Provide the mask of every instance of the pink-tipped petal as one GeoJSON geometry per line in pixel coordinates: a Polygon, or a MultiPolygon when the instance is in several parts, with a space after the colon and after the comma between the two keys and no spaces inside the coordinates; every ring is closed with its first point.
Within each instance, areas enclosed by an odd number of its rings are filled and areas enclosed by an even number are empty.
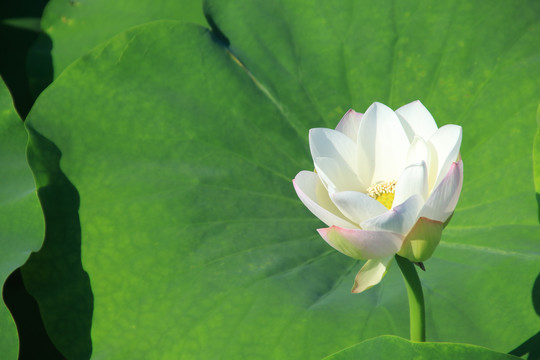
{"type": "Polygon", "coordinates": [[[383,104],[379,103],[374,103],[368,108],[361,121],[359,130],[357,143],[359,148],[357,157],[359,162],[357,169],[366,168],[366,171],[372,172],[371,179],[366,179],[365,183],[374,184],[380,182],[386,182],[393,179],[397,179],[401,171],[405,167],[407,152],[410,142],[396,114],[390,108],[383,104]]]}
{"type": "Polygon", "coordinates": [[[360,293],[378,284],[386,274],[393,258],[393,255],[385,258],[379,259],[374,259],[368,260],[360,270],[356,276],[354,282],[352,293],[360,293]]]}
{"type": "Polygon", "coordinates": [[[397,109],[396,112],[408,136],[410,141],[412,141],[415,135],[419,136],[425,140],[429,139],[437,130],[437,125],[432,115],[422,103],[418,99],[397,109]]]}
{"type": "Polygon", "coordinates": [[[322,186],[319,177],[315,173],[308,171],[300,171],[293,181],[294,188],[298,196],[302,202],[311,212],[328,226],[336,225],[346,227],[354,227],[354,225],[349,222],[340,214],[338,209],[331,202],[326,191],[317,191],[317,188],[322,186]],[[325,196],[329,199],[321,199],[317,197],[325,196]]]}
{"type": "Polygon", "coordinates": [[[395,207],[383,214],[374,218],[365,221],[359,224],[362,229],[374,231],[387,231],[403,235],[406,235],[417,221],[419,211],[424,203],[420,196],[416,195],[413,195],[400,205],[395,207]]]}
{"type": "Polygon", "coordinates": [[[336,130],[342,132],[350,138],[356,143],[360,122],[362,118],[363,114],[357,112],[350,108],[345,115],[341,119],[336,128],[336,130]]]}
{"type": "Polygon", "coordinates": [[[357,259],[374,259],[389,256],[396,253],[402,247],[402,236],[394,233],[382,231],[369,231],[357,229],[349,229],[336,226],[317,230],[326,242],[340,252],[350,257],[357,259]]]}
{"type": "Polygon", "coordinates": [[[459,152],[462,139],[462,129],[460,126],[449,124],[451,125],[446,125],[438,129],[433,136],[429,139],[428,144],[436,154],[437,160],[437,175],[435,181],[431,184],[430,189],[435,189],[446,175],[452,163],[458,160],[459,152]]]}
{"type": "Polygon", "coordinates": [[[440,241],[444,224],[441,222],[421,217],[406,236],[401,249],[397,254],[408,259],[413,262],[422,262],[430,258],[435,250],[440,241]]]}
{"type": "Polygon", "coordinates": [[[452,163],[449,170],[444,178],[438,186],[433,191],[421,210],[419,216],[442,222],[444,223],[452,214],[458,202],[463,183],[463,163],[460,159],[460,161],[452,163]]]}

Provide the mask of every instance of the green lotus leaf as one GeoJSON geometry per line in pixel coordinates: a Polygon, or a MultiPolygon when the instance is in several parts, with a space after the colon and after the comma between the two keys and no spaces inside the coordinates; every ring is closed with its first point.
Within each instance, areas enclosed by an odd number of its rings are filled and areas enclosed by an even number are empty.
{"type": "MultiPolygon", "coordinates": [[[[40,26],[52,42],[51,52],[55,77],[59,75],[69,64],[101,43],[129,28],[147,22],[163,19],[179,20],[206,25],[203,13],[201,0],[170,0],[157,2],[146,0],[132,1],[124,0],[112,2],[103,0],[86,1],[82,0],[50,0],[45,8],[40,26]]],[[[34,50],[36,52],[47,44],[43,37],[34,50]]]]}
{"type": "MultiPolygon", "coordinates": [[[[44,154],[32,167],[58,171],[58,165],[78,191],[82,263],[89,276],[93,298],[92,353],[94,358],[201,358],[318,359],[369,338],[385,334],[408,336],[408,316],[405,290],[396,266],[391,269],[382,283],[358,296],[349,291],[360,264],[329,248],[314,230],[322,224],[300,204],[290,182],[298,171],[312,168],[307,141],[309,127],[334,127],[349,106],[363,112],[374,100],[396,107],[420,98],[440,125],[453,122],[463,127],[464,139],[461,153],[465,166],[465,182],[459,205],[422,277],[428,312],[428,340],[472,343],[506,353],[523,344],[538,331],[538,318],[530,298],[538,272],[538,223],[531,155],[539,90],[538,13],[535,2],[485,4],[480,1],[378,3],[349,1],[337,8],[324,1],[267,2],[255,1],[244,4],[222,0],[205,3],[214,30],[167,21],[142,25],[121,34],[73,64],[42,94],[29,116],[28,125],[32,135],[29,151],[44,154]],[[41,150],[50,140],[62,154],[61,160],[41,150]]],[[[42,313],[48,326],[64,309],[52,306],[42,313]]],[[[44,290],[37,298],[43,304],[49,296],[44,290]]]]}
{"type": "MultiPolygon", "coordinates": [[[[6,280],[11,273],[25,263],[31,252],[39,250],[43,241],[44,223],[40,205],[36,193],[36,186],[30,169],[26,160],[25,149],[28,138],[23,124],[14,107],[10,93],[4,83],[0,80],[0,229],[0,284],[2,284],[4,298],[6,302],[8,296],[4,287],[6,280]]],[[[16,359],[19,351],[19,344],[15,323],[4,302],[0,302],[0,352],[3,359],[16,359]]]]}
{"type": "Polygon", "coordinates": [[[446,343],[416,343],[394,336],[382,336],[376,338],[367,340],[330,356],[324,358],[324,360],[349,360],[367,358],[374,360],[392,359],[396,358],[422,360],[429,360],[433,359],[448,360],[460,359],[467,360],[505,360],[518,359],[517,357],[492,351],[482,347],[464,344],[446,343]]]}

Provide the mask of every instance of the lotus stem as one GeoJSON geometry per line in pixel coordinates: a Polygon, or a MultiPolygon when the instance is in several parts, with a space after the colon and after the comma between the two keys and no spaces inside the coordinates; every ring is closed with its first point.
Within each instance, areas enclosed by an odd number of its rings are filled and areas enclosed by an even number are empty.
{"type": "Polygon", "coordinates": [[[395,256],[395,257],[403,276],[407,291],[409,304],[410,318],[410,337],[411,341],[420,342],[425,342],[426,338],[425,323],[425,306],[422,288],[415,266],[411,261],[398,255],[395,256]]]}

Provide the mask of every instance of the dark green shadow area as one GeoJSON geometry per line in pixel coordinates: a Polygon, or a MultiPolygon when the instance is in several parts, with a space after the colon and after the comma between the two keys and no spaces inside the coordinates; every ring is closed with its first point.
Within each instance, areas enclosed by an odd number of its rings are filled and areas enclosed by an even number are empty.
{"type": "MultiPolygon", "coordinates": [[[[521,357],[528,354],[526,359],[531,360],[540,360],[540,331],[532,336],[523,343],[510,352],[509,354],[521,357]]],[[[534,308],[538,316],[540,317],[540,273],[537,277],[533,286],[532,295],[532,300],[534,308]]]]}
{"type": "Polygon", "coordinates": [[[23,360],[40,359],[47,359],[52,360],[64,358],[53,344],[48,336],[43,324],[37,303],[33,297],[29,294],[24,286],[21,274],[20,269],[16,269],[8,278],[4,286],[3,298],[16,322],[19,336],[19,359],[23,360]]]}
{"type": "Polygon", "coordinates": [[[21,270],[23,281],[30,294],[35,297],[39,305],[45,327],[52,341],[67,359],[89,359],[92,352],[92,346],[90,334],[93,309],[93,296],[88,275],[83,269],[81,261],[81,230],[78,212],[79,206],[79,194],[60,169],[61,152],[53,143],[30,128],[28,128],[30,139],[28,147],[28,159],[38,185],[38,194],[43,210],[46,223],[46,229],[44,245],[39,252],[33,254],[21,270]]]}
{"type": "Polygon", "coordinates": [[[51,84],[54,78],[54,71],[51,53],[53,45],[52,40],[48,35],[42,32],[38,36],[33,45],[29,48],[26,63],[28,80],[30,95],[34,101],[47,86],[51,84]]]}
{"type": "Polygon", "coordinates": [[[210,27],[212,31],[211,32],[212,38],[219,44],[223,46],[228,48],[230,45],[230,41],[227,37],[217,25],[213,18],[211,14],[207,9],[208,4],[207,2],[203,2],[203,6],[204,14],[206,20],[210,27]]]}
{"type": "Polygon", "coordinates": [[[48,0],[24,0],[20,1],[0,1],[0,73],[13,97],[16,109],[22,119],[26,117],[39,93],[47,85],[52,81],[53,73],[50,40],[43,39],[46,35],[42,33],[39,27],[39,21],[48,0]],[[39,86],[34,87],[40,91],[31,90],[27,65],[27,60],[30,50],[40,36],[43,43],[32,56],[40,56],[30,63],[34,66],[32,77],[39,79],[39,86]]]}
{"type": "MultiPolygon", "coordinates": [[[[36,40],[40,37],[39,21],[48,0],[23,0],[21,1],[4,1],[0,3],[0,75],[10,90],[16,109],[22,119],[26,117],[39,93],[31,92],[27,64],[28,55],[36,40]]],[[[15,321],[19,337],[19,359],[64,359],[49,337],[43,323],[38,304],[25,287],[20,268],[11,274],[6,281],[3,288],[3,298],[15,321]]],[[[44,51],[37,61],[41,64],[39,68],[41,81],[50,83],[52,79],[52,61],[49,49],[44,51]]]]}

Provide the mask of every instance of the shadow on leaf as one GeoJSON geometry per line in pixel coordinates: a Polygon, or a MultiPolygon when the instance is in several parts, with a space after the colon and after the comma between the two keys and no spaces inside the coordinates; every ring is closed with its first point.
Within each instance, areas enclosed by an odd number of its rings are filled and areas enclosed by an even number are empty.
{"type": "Polygon", "coordinates": [[[15,106],[22,119],[26,117],[39,93],[53,81],[53,71],[51,54],[52,42],[49,37],[38,28],[30,28],[15,22],[27,19],[36,20],[38,24],[48,0],[31,0],[29,1],[8,1],[0,2],[0,54],[0,73],[13,96],[15,106]]]}
{"type": "Polygon", "coordinates": [[[78,212],[79,206],[79,195],[76,189],[62,172],[59,165],[61,153],[54,144],[28,126],[30,138],[28,149],[28,159],[38,185],[38,194],[43,210],[46,223],[46,229],[44,245],[39,252],[33,254],[21,270],[24,283],[30,294],[34,296],[38,302],[46,329],[51,339],[56,346],[68,359],[89,359],[93,348],[90,335],[93,307],[93,296],[88,275],[83,269],[81,259],[81,232],[78,212]]]}
{"type": "MultiPolygon", "coordinates": [[[[521,357],[528,354],[527,360],[540,360],[540,331],[534,335],[527,340],[509,353],[509,354],[521,357]]],[[[534,308],[538,316],[540,316],[540,273],[537,277],[533,286],[532,295],[532,300],[534,308]]]]}
{"type": "Polygon", "coordinates": [[[39,310],[38,305],[33,297],[27,291],[23,283],[20,269],[17,269],[9,276],[4,285],[3,298],[13,317],[16,323],[19,339],[19,360],[32,359],[48,359],[52,360],[64,358],[52,343],[44,327],[39,310]]]}

